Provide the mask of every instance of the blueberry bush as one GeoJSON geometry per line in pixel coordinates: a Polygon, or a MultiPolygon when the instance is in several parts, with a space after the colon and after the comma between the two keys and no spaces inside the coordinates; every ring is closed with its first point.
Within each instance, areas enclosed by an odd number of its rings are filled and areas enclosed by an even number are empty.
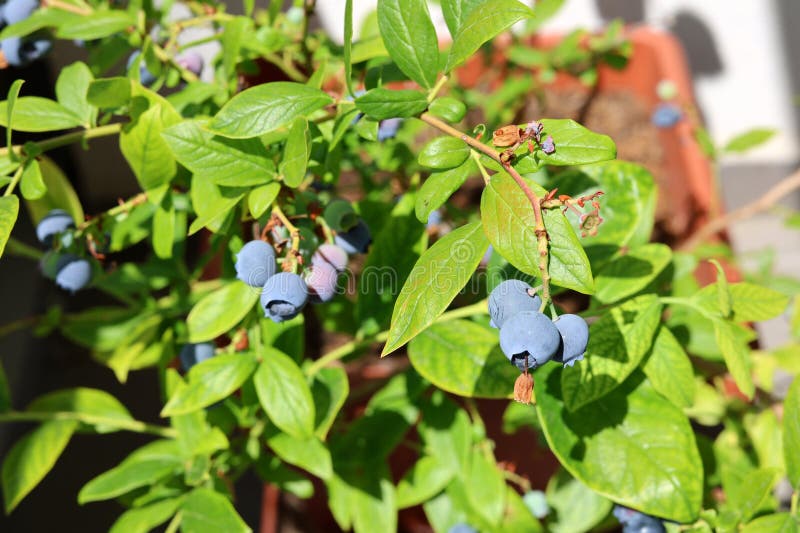
{"type": "MultiPolygon", "coordinates": [[[[245,0],[238,16],[216,3],[80,0],[9,0],[2,8],[1,48],[8,68],[34,61],[58,38],[85,49],[85,59],[60,70],[53,99],[27,95],[22,79],[13,83],[0,109],[6,136],[0,159],[0,252],[33,259],[57,290],[102,292],[114,305],[50,311],[0,328],[3,335],[21,327],[39,335],[58,334],[87,349],[124,384],[130,373],[155,367],[163,407],[158,424],[138,420],[109,392],[87,388],[56,390],[24,406],[12,405],[10,387],[0,371],[0,422],[34,424],[3,458],[1,485],[8,514],[43,480],[75,433],[138,432],[153,440],[85,484],[76,497],[81,504],[115,499],[121,512],[110,531],[250,531],[236,510],[235,481],[248,470],[297,498],[323,497],[341,529],[368,532],[397,531],[399,510],[420,506],[435,531],[585,531],[624,527],[624,531],[797,531],[800,481],[800,385],[795,345],[769,353],[752,349],[755,323],[784,314],[793,290],[750,281],[732,282],[703,246],[678,250],[651,240],[657,192],[653,176],[639,165],[617,160],[614,140],[569,120],[519,116],[520,100],[562,71],[594,86],[599,64],[623,65],[630,48],[617,24],[597,38],[577,31],[552,51],[533,49],[525,38],[561,5],[557,0],[542,0],[532,9],[516,0],[440,0],[452,42],[439,41],[425,0],[382,0],[354,43],[351,0],[346,0],[343,46],[309,27],[314,0],[296,1],[287,11],[275,0],[262,9],[245,0]],[[142,191],[103,212],[86,214],[66,175],[47,157],[50,150],[76,143],[91,151],[98,137],[114,137],[142,191]],[[549,481],[535,472],[518,472],[498,454],[479,408],[486,399],[504,402],[503,431],[518,435],[520,447],[549,449],[560,466],[549,481]],[[491,41],[503,33],[509,62],[537,74],[511,78],[489,95],[460,84],[461,73],[492,54],[491,41]],[[23,243],[13,232],[21,207],[30,213],[39,243],[23,243]],[[416,458],[404,473],[389,469],[401,447],[416,458]],[[712,264],[717,281],[701,288],[693,273],[712,264]],[[479,202],[458,202],[450,197],[467,186],[479,192],[479,202]],[[14,144],[20,132],[45,133],[43,140],[14,144]],[[380,379],[364,377],[369,366],[383,368],[380,379]]],[[[653,119],[669,128],[682,114],[664,107],[653,119]]]]}

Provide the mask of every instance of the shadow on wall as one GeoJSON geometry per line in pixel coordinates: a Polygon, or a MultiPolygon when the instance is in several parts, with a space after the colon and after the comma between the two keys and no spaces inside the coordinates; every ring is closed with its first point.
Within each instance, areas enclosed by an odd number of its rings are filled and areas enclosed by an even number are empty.
{"type": "Polygon", "coordinates": [[[723,72],[724,66],[712,32],[702,19],[689,11],[681,11],[675,15],[670,25],[669,29],[681,42],[686,52],[689,65],[692,75],[696,78],[704,76],[714,76],[723,72]]]}
{"type": "Polygon", "coordinates": [[[644,0],[595,0],[597,10],[603,20],[607,22],[616,19],[621,19],[627,24],[641,23],[645,21],[645,13],[644,0]]]}

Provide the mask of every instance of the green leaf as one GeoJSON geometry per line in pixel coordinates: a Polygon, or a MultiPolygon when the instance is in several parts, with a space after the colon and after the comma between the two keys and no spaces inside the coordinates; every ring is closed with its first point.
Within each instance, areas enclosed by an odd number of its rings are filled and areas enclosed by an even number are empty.
{"type": "Polygon", "coordinates": [[[716,318],[713,322],[715,338],[717,344],[723,356],[728,369],[741,392],[748,398],[752,398],[755,392],[755,387],[752,378],[751,369],[752,363],[748,346],[737,337],[732,324],[726,321],[716,318]]]}
{"type": "MultiPolygon", "coordinates": [[[[57,208],[63,209],[72,215],[77,224],[84,220],[84,213],[79,199],[70,182],[60,168],[47,157],[43,155],[37,159],[47,191],[44,197],[38,200],[28,201],[27,206],[34,223],[38,223],[50,210],[57,208]]],[[[0,246],[0,253],[3,247],[0,246]]]]}
{"type": "Polygon", "coordinates": [[[798,524],[798,520],[789,513],[776,513],[759,517],[741,528],[739,533],[798,533],[800,527],[798,524]]]}
{"type": "Polygon", "coordinates": [[[398,117],[403,118],[416,116],[425,111],[428,105],[427,97],[422,93],[414,90],[391,90],[380,87],[369,91],[355,100],[356,107],[372,119],[381,120],[398,117]]]}
{"type": "Polygon", "coordinates": [[[613,503],[590,489],[585,484],[571,476],[566,470],[561,469],[549,480],[546,491],[547,503],[555,512],[548,516],[548,529],[554,533],[569,533],[577,531],[589,531],[600,523],[611,511],[613,503]],[[573,512],[575,508],[580,509],[580,513],[573,512]]]}
{"type": "Polygon", "coordinates": [[[314,493],[314,486],[310,480],[303,474],[287,466],[278,458],[268,453],[262,453],[256,463],[255,467],[261,479],[270,483],[277,485],[279,488],[304,499],[310,498],[314,493]]]}
{"type": "Polygon", "coordinates": [[[599,302],[606,303],[613,303],[624,299],[637,293],[649,285],[671,261],[672,253],[669,247],[663,244],[651,243],[630,249],[623,255],[607,264],[595,275],[595,284],[596,290],[594,295],[599,302]]]}
{"type": "Polygon", "coordinates": [[[492,39],[519,21],[533,16],[533,12],[526,6],[515,0],[487,0],[481,4],[471,9],[453,37],[453,43],[448,56],[445,70],[447,74],[472,55],[486,42],[492,39]]]}
{"type": "MultiPolygon", "coordinates": [[[[785,311],[789,303],[789,298],[784,294],[766,287],[747,282],[733,283],[728,286],[731,298],[732,313],[729,319],[734,322],[756,322],[768,320],[778,317],[785,311]]],[[[713,284],[705,287],[693,296],[693,301],[712,314],[718,316],[721,312],[717,290],[718,284],[713,284]]]]}
{"type": "Polygon", "coordinates": [[[423,456],[405,473],[397,485],[396,497],[398,510],[421,504],[433,497],[447,486],[455,474],[448,468],[443,468],[435,457],[423,456]]]}
{"type": "Polygon", "coordinates": [[[229,139],[217,136],[202,129],[199,123],[187,120],[165,130],[162,135],[175,157],[181,164],[192,172],[206,177],[218,185],[242,187],[265,184],[275,177],[275,165],[269,157],[263,144],[257,139],[229,139]]]}
{"type": "Polygon", "coordinates": [[[744,153],[770,140],[778,131],[774,129],[764,128],[756,128],[735,136],[723,148],[723,152],[744,153]]]}
{"type": "Polygon", "coordinates": [[[83,504],[90,502],[106,500],[120,496],[138,488],[152,485],[172,474],[177,473],[183,466],[182,459],[179,454],[177,442],[173,440],[158,440],[143,446],[132,453],[117,466],[101,474],[85,484],[78,494],[78,503],[83,504]]]}
{"type": "Polygon", "coordinates": [[[101,78],[93,81],[89,84],[86,96],[88,102],[95,107],[112,109],[125,106],[130,102],[132,90],[132,82],[130,78],[126,77],[113,77],[109,78],[101,78]]]}
{"type": "Polygon", "coordinates": [[[427,233],[424,226],[418,222],[412,214],[415,202],[414,194],[407,193],[392,210],[390,217],[374,240],[359,280],[359,297],[356,303],[356,315],[360,324],[360,330],[364,335],[374,334],[385,329],[389,324],[400,289],[400,283],[405,283],[427,244],[427,233]]]}
{"type": "Polygon", "coordinates": [[[111,527],[109,533],[147,533],[155,529],[174,515],[181,503],[181,499],[177,498],[168,498],[151,504],[140,507],[132,508],[124,512],[114,523],[111,527]]]}
{"type": "Polygon", "coordinates": [[[17,219],[19,208],[19,201],[16,195],[0,197],[0,257],[2,257],[3,252],[12,230],[17,219]]]}
{"type": "Polygon", "coordinates": [[[571,368],[566,369],[562,376],[563,398],[568,408],[573,411],[588,403],[603,397],[623,383],[650,350],[660,321],[662,307],[657,296],[650,293],[625,302],[612,308],[597,321],[590,326],[590,334],[585,359],[571,368]]]}
{"type": "Polygon", "coordinates": [[[439,58],[438,39],[425,0],[379,0],[377,8],[377,17],[381,35],[391,58],[402,72],[425,88],[430,89],[436,82],[439,58]]]}
{"type": "Polygon", "coordinates": [[[795,378],[784,401],[783,432],[783,446],[787,475],[792,485],[796,490],[800,490],[800,456],[796,452],[800,447],[800,380],[795,378]]]}
{"type": "Polygon", "coordinates": [[[479,171],[473,159],[469,158],[458,167],[444,171],[431,173],[422,185],[416,195],[415,213],[420,222],[427,223],[430,213],[443,205],[454,192],[459,189],[466,179],[479,171]]]}
{"type": "Polygon", "coordinates": [[[196,343],[211,340],[235,327],[247,314],[259,298],[260,290],[238,281],[233,281],[205,296],[193,307],[186,319],[189,335],[189,342],[196,343]]]}
{"type": "Polygon", "coordinates": [[[163,122],[162,113],[160,105],[154,105],[142,113],[130,123],[124,127],[119,137],[119,144],[123,155],[130,166],[141,186],[145,191],[167,185],[175,175],[177,168],[175,160],[169,147],[161,136],[163,129],[168,125],[163,122]]]}
{"type": "Polygon", "coordinates": [[[84,126],[89,127],[95,123],[97,112],[87,99],[87,93],[94,79],[92,72],[86,64],[81,62],[75,62],[61,70],[55,86],[55,90],[58,102],[66,109],[82,119],[84,126]]]}
{"type": "Polygon", "coordinates": [[[722,265],[715,259],[708,260],[715,266],[717,273],[717,280],[716,285],[717,291],[717,302],[722,316],[726,318],[730,317],[732,310],[732,297],[727,278],[722,265]]]}
{"type": "Polygon", "coordinates": [[[253,354],[248,352],[237,352],[218,355],[193,366],[188,373],[188,385],[177,390],[170,398],[161,413],[162,417],[184,414],[209,406],[227,397],[237,390],[248,379],[255,369],[257,363],[253,354]]]}
{"type": "Polygon", "coordinates": [[[642,369],[656,390],[680,408],[688,408],[693,405],[695,386],[692,363],[681,345],[666,326],[661,326],[656,334],[650,354],[643,364],[642,369]]]}
{"type": "Polygon", "coordinates": [[[430,103],[429,110],[431,114],[438,117],[453,123],[460,122],[464,117],[466,113],[466,105],[461,101],[455,98],[449,97],[438,97],[430,103]]]}
{"type": "Polygon", "coordinates": [[[128,422],[133,420],[126,407],[110,394],[102,390],[79,387],[80,388],[64,389],[55,391],[36,398],[26,409],[30,412],[69,412],[84,416],[86,418],[78,418],[84,423],[92,425],[98,432],[105,432],[116,431],[115,422],[128,422]]]}
{"type": "MultiPolygon", "coordinates": [[[[6,113],[6,124],[14,125],[13,118],[13,114],[21,87],[25,80],[15,80],[9,89],[7,98],[6,113]]],[[[14,150],[13,152],[12,137],[12,127],[6,127],[6,144],[8,155],[13,159],[17,159],[14,150]]]]}
{"type": "MultiPolygon", "coordinates": [[[[484,230],[495,250],[519,270],[530,275],[539,277],[538,257],[538,242],[535,232],[535,215],[529,200],[509,175],[502,171],[492,176],[490,183],[483,191],[481,202],[481,212],[484,230]]],[[[550,240],[549,270],[552,283],[590,295],[594,288],[589,262],[577,236],[560,210],[544,210],[544,221],[550,240]]],[[[545,191],[532,182],[527,183],[541,196],[545,191]]]]}
{"type": "Polygon", "coordinates": [[[40,29],[48,27],[55,27],[64,22],[65,16],[71,17],[72,15],[60,9],[51,9],[44,7],[39,7],[27,18],[17,23],[5,27],[0,34],[0,40],[5,40],[12,37],[22,37],[28,35],[40,29]]]}
{"type": "Polygon", "coordinates": [[[451,169],[462,165],[470,155],[470,149],[468,145],[460,139],[449,136],[441,136],[433,139],[426,144],[421,150],[418,156],[418,161],[421,165],[436,169],[451,169]]]}
{"type": "Polygon", "coordinates": [[[7,454],[3,462],[1,477],[6,514],[10,513],[20,502],[44,477],[52,468],[69,441],[77,425],[76,421],[50,421],[44,423],[18,440],[7,454]]]}
{"type": "Polygon", "coordinates": [[[25,164],[22,174],[20,184],[20,191],[24,198],[28,200],[34,200],[42,198],[48,191],[44,182],[39,164],[36,159],[29,159],[25,164]]]}
{"type": "Polygon", "coordinates": [[[284,150],[283,160],[280,167],[284,183],[288,186],[294,188],[299,186],[303,181],[305,177],[311,150],[311,142],[307,120],[302,117],[298,117],[291,126],[284,150]]]}
{"type": "Polygon", "coordinates": [[[310,437],[302,439],[297,439],[286,433],[278,433],[267,438],[267,444],[281,459],[290,464],[297,466],[322,479],[329,479],[333,474],[332,462],[330,452],[322,442],[316,437],[310,437]]]}
{"type": "Polygon", "coordinates": [[[576,478],[601,495],[646,513],[683,523],[692,522],[696,519],[702,503],[703,485],[703,468],[689,421],[680,409],[658,394],[639,373],[599,401],[590,403],[575,411],[568,410],[561,399],[563,376],[571,370],[554,365],[546,365],[536,372],[537,409],[548,444],[564,467],[576,478]]]}
{"type": "Polygon", "coordinates": [[[272,182],[252,189],[248,196],[248,207],[251,214],[254,218],[258,218],[266,212],[278,196],[281,187],[280,183],[272,182]]]}
{"type": "Polygon", "coordinates": [[[451,36],[457,35],[458,31],[468,16],[477,6],[481,4],[484,0],[442,0],[441,4],[443,15],[451,36]]]}
{"type": "Polygon", "coordinates": [[[69,13],[64,13],[65,19],[69,18],[69,22],[60,24],[56,32],[58,38],[72,40],[76,39],[89,41],[109,36],[125,30],[129,27],[136,25],[136,19],[131,12],[119,10],[99,10],[87,15],[73,15],[69,13]]]}
{"type": "Polygon", "coordinates": [[[176,214],[174,207],[171,204],[167,210],[163,205],[159,205],[156,210],[153,217],[153,230],[152,235],[153,249],[157,257],[161,259],[168,259],[172,257],[172,250],[175,236],[176,214]]]}
{"type": "MultiPolygon", "coordinates": [[[[82,119],[55,101],[45,98],[33,96],[25,96],[17,99],[14,106],[12,130],[28,132],[45,132],[73,128],[81,125],[82,119]]],[[[8,127],[8,102],[3,100],[0,104],[0,126],[8,127]]]]}
{"type": "Polygon", "coordinates": [[[409,358],[416,371],[427,380],[443,390],[465,397],[494,398],[509,398],[513,389],[513,384],[519,373],[515,366],[511,365],[499,349],[497,331],[467,320],[456,320],[434,324],[412,340],[408,348],[409,358]]]}
{"type": "Polygon", "coordinates": [[[340,367],[327,367],[322,369],[315,375],[311,388],[311,392],[315,408],[315,435],[321,439],[325,438],[337,415],[347,399],[349,392],[349,384],[346,372],[340,367]]]}
{"type": "Polygon", "coordinates": [[[473,438],[473,430],[466,412],[451,401],[441,391],[437,391],[421,407],[422,417],[418,425],[418,431],[425,445],[425,453],[438,459],[442,464],[447,466],[456,476],[462,477],[469,468],[469,464],[473,438]]]}
{"type": "Polygon", "coordinates": [[[299,439],[310,437],[314,434],[315,424],[315,405],[304,375],[295,362],[287,355],[271,347],[266,347],[262,361],[254,376],[253,380],[260,403],[272,422],[279,428],[288,434],[299,439]]]}
{"type": "Polygon", "coordinates": [[[354,96],[354,92],[352,82],[352,48],[353,44],[352,40],[353,36],[353,0],[346,0],[345,5],[344,21],[343,58],[345,70],[345,80],[347,92],[350,96],[354,96]]]}
{"type": "Polygon", "coordinates": [[[482,229],[480,222],[473,222],[453,231],[439,240],[420,257],[402,288],[395,304],[387,340],[382,352],[382,356],[389,354],[410,340],[434,322],[447,308],[472,275],[489,246],[482,229]],[[438,288],[434,291],[430,290],[432,285],[438,288]]]}
{"type": "Polygon", "coordinates": [[[192,204],[197,216],[190,226],[188,234],[192,235],[204,227],[208,228],[213,232],[219,232],[230,211],[236,207],[244,196],[246,189],[230,187],[218,187],[210,177],[195,174],[192,179],[190,193],[192,204]]]}
{"type": "Polygon", "coordinates": [[[0,364],[0,413],[9,411],[12,406],[11,397],[11,393],[10,389],[8,385],[8,381],[4,370],[2,364],[0,364]]]}
{"type": "Polygon", "coordinates": [[[292,82],[273,82],[252,87],[236,95],[223,106],[208,126],[210,131],[228,138],[247,138],[262,135],[290,123],[297,117],[307,117],[315,111],[331,103],[332,98],[319,89],[292,82]]]}
{"type": "Polygon", "coordinates": [[[761,468],[752,471],[743,479],[741,484],[733,491],[728,491],[726,495],[731,506],[740,514],[742,522],[747,522],[759,511],[767,498],[771,496],[773,487],[779,477],[779,470],[774,468],[761,468]]]}
{"type": "Polygon", "coordinates": [[[222,61],[223,68],[226,78],[230,80],[235,78],[236,74],[236,67],[243,41],[247,35],[248,30],[252,33],[252,20],[248,17],[237,16],[226,21],[223,25],[223,32],[221,41],[221,45],[223,54],[222,61]]]}
{"type": "Polygon", "coordinates": [[[605,135],[595,133],[574,121],[566,119],[543,119],[544,135],[551,135],[554,140],[556,151],[552,154],[545,154],[537,149],[535,155],[542,164],[553,165],[580,165],[610,160],[616,158],[616,146],[612,139],[605,135]]]}
{"type": "Polygon", "coordinates": [[[505,506],[506,487],[504,478],[493,457],[487,455],[480,450],[474,450],[471,455],[470,468],[464,481],[467,497],[473,508],[479,515],[491,525],[496,526],[502,519],[505,506]]]}
{"type": "Polygon", "coordinates": [[[181,532],[186,533],[207,533],[213,531],[232,533],[248,533],[252,531],[240,517],[231,503],[225,496],[207,488],[198,488],[190,492],[181,506],[182,519],[181,524],[181,532]]]}

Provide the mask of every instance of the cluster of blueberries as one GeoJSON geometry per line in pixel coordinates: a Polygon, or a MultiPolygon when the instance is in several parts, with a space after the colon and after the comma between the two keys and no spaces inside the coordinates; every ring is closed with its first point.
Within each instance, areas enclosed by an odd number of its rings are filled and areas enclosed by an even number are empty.
{"type": "MultiPolygon", "coordinates": [[[[24,37],[10,37],[0,42],[0,48],[6,64],[15,67],[24,67],[47,54],[52,49],[52,38],[46,30],[40,30],[24,37]]],[[[0,30],[7,25],[16,24],[30,17],[37,8],[39,4],[38,0],[10,0],[0,7],[0,30]]]]}
{"type": "Polygon", "coordinates": [[[73,235],[71,230],[75,228],[74,220],[70,214],[60,209],[52,209],[38,224],[36,230],[37,239],[48,249],[41,260],[40,265],[42,272],[47,278],[53,279],[58,286],[73,293],[83,288],[91,281],[92,273],[92,265],[89,260],[66,250],[70,249],[73,244],[73,235]]]}
{"type": "Polygon", "coordinates": [[[490,325],[500,330],[500,347],[508,359],[519,368],[521,372],[532,371],[551,360],[570,367],[584,358],[589,337],[589,328],[584,319],[575,314],[563,314],[553,321],[540,312],[541,300],[530,285],[520,280],[511,279],[500,283],[490,294],[488,303],[491,320],[490,325]]]}
{"type": "Polygon", "coordinates": [[[665,533],[666,530],[661,520],[657,518],[623,506],[616,505],[612,513],[623,526],[623,533],[665,533]]]}
{"type": "Polygon", "coordinates": [[[305,270],[305,276],[290,272],[278,272],[276,257],[273,246],[263,240],[254,240],[245,244],[236,256],[235,268],[238,279],[253,287],[262,288],[261,303],[266,316],[276,322],[281,322],[292,319],[300,313],[307,302],[322,303],[331,300],[336,294],[339,274],[345,270],[348,262],[348,254],[366,253],[371,240],[370,231],[364,222],[358,217],[351,218],[338,216],[336,225],[333,229],[337,231],[333,244],[328,243],[320,245],[311,257],[311,266],[305,270]]]}

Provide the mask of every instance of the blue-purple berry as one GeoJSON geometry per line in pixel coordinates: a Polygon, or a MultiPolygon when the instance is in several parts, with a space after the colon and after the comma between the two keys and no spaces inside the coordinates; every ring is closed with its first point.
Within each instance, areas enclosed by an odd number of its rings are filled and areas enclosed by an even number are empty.
{"type": "Polygon", "coordinates": [[[589,338],[589,328],[587,323],[582,317],[572,314],[563,314],[556,319],[554,323],[562,338],[562,345],[553,360],[561,363],[565,366],[573,366],[576,362],[584,359],[589,338]]]}
{"type": "Polygon", "coordinates": [[[278,323],[292,319],[300,313],[308,300],[308,288],[306,283],[298,274],[282,272],[270,277],[264,285],[261,297],[261,304],[266,316],[278,323]]]}
{"type": "Polygon", "coordinates": [[[551,360],[559,348],[561,341],[561,337],[558,330],[550,319],[537,311],[523,311],[505,320],[503,325],[500,329],[500,346],[506,357],[522,371],[533,370],[551,360]]]}
{"type": "MultiPolygon", "coordinates": [[[[139,77],[142,85],[151,85],[156,81],[157,77],[147,69],[147,65],[142,58],[139,62],[139,77]]],[[[142,54],[138,50],[133,52],[128,59],[126,69],[129,70],[139,57],[142,54]]]]}
{"type": "Polygon", "coordinates": [[[403,118],[389,118],[391,119],[386,119],[380,122],[377,136],[377,140],[381,142],[395,137],[399,129],[403,122],[403,118]]]}
{"type": "Polygon", "coordinates": [[[449,529],[447,533],[478,533],[478,530],[477,530],[468,524],[464,523],[460,523],[453,526],[449,529]]]}
{"type": "Polygon", "coordinates": [[[90,262],[86,259],[78,257],[72,254],[65,254],[60,257],[57,264],[57,272],[55,277],[55,281],[58,286],[72,293],[84,288],[91,281],[92,273],[92,267],[90,262]]]}
{"type": "Polygon", "coordinates": [[[54,236],[75,227],[74,220],[70,214],[61,209],[53,209],[47,213],[45,217],[41,219],[36,228],[37,239],[46,246],[51,246],[53,241],[54,236]]]}
{"type": "Polygon", "coordinates": [[[238,253],[236,257],[235,269],[238,279],[253,287],[263,287],[269,278],[275,274],[277,269],[275,253],[271,245],[266,242],[259,240],[254,240],[245,244],[238,253]]]}
{"type": "Polygon", "coordinates": [[[549,514],[550,510],[549,506],[547,502],[545,493],[539,490],[532,490],[525,493],[522,499],[526,506],[536,518],[541,519],[545,517],[549,514]]]}
{"type": "Polygon", "coordinates": [[[616,505],[612,513],[623,526],[623,533],[665,533],[665,528],[661,520],[657,518],[623,506],[616,505]]]}
{"type": "Polygon", "coordinates": [[[348,262],[348,255],[346,251],[337,245],[331,244],[322,244],[316,250],[311,259],[312,266],[322,263],[328,264],[340,273],[347,268],[348,262]]]}
{"type": "Polygon", "coordinates": [[[211,343],[200,343],[196,344],[187,344],[182,347],[179,354],[179,357],[182,370],[186,372],[195,365],[213,357],[215,353],[215,346],[211,343]]]}
{"type": "Polygon", "coordinates": [[[337,294],[338,271],[328,263],[322,262],[311,267],[305,280],[308,288],[309,296],[309,300],[314,303],[322,303],[330,301],[337,294]]]}
{"type": "Polygon", "coordinates": [[[488,303],[490,318],[490,326],[501,329],[505,321],[519,312],[530,311],[539,311],[542,303],[541,299],[533,293],[533,288],[526,282],[514,279],[510,279],[502,282],[493,289],[489,296],[488,303]]]}
{"type": "Polygon", "coordinates": [[[203,58],[198,52],[188,51],[176,57],[176,63],[183,68],[198,76],[199,76],[202,71],[204,64],[203,58]]]}
{"type": "Polygon", "coordinates": [[[0,48],[7,63],[14,67],[24,67],[45,56],[52,48],[52,41],[48,35],[41,32],[24,37],[11,37],[3,40],[0,44],[0,48]]]}
{"type": "Polygon", "coordinates": [[[673,104],[669,103],[661,103],[655,109],[651,118],[652,123],[659,128],[668,128],[677,124],[682,119],[683,114],[680,108],[673,104]]]}
{"type": "Polygon", "coordinates": [[[30,17],[34,11],[38,8],[39,4],[38,0],[9,0],[3,7],[2,16],[3,14],[3,20],[9,25],[15,24],[24,20],[30,17]]]}
{"type": "Polygon", "coordinates": [[[337,233],[335,237],[335,244],[342,248],[349,254],[366,253],[372,241],[371,235],[368,226],[360,219],[357,224],[348,231],[337,233]]]}

